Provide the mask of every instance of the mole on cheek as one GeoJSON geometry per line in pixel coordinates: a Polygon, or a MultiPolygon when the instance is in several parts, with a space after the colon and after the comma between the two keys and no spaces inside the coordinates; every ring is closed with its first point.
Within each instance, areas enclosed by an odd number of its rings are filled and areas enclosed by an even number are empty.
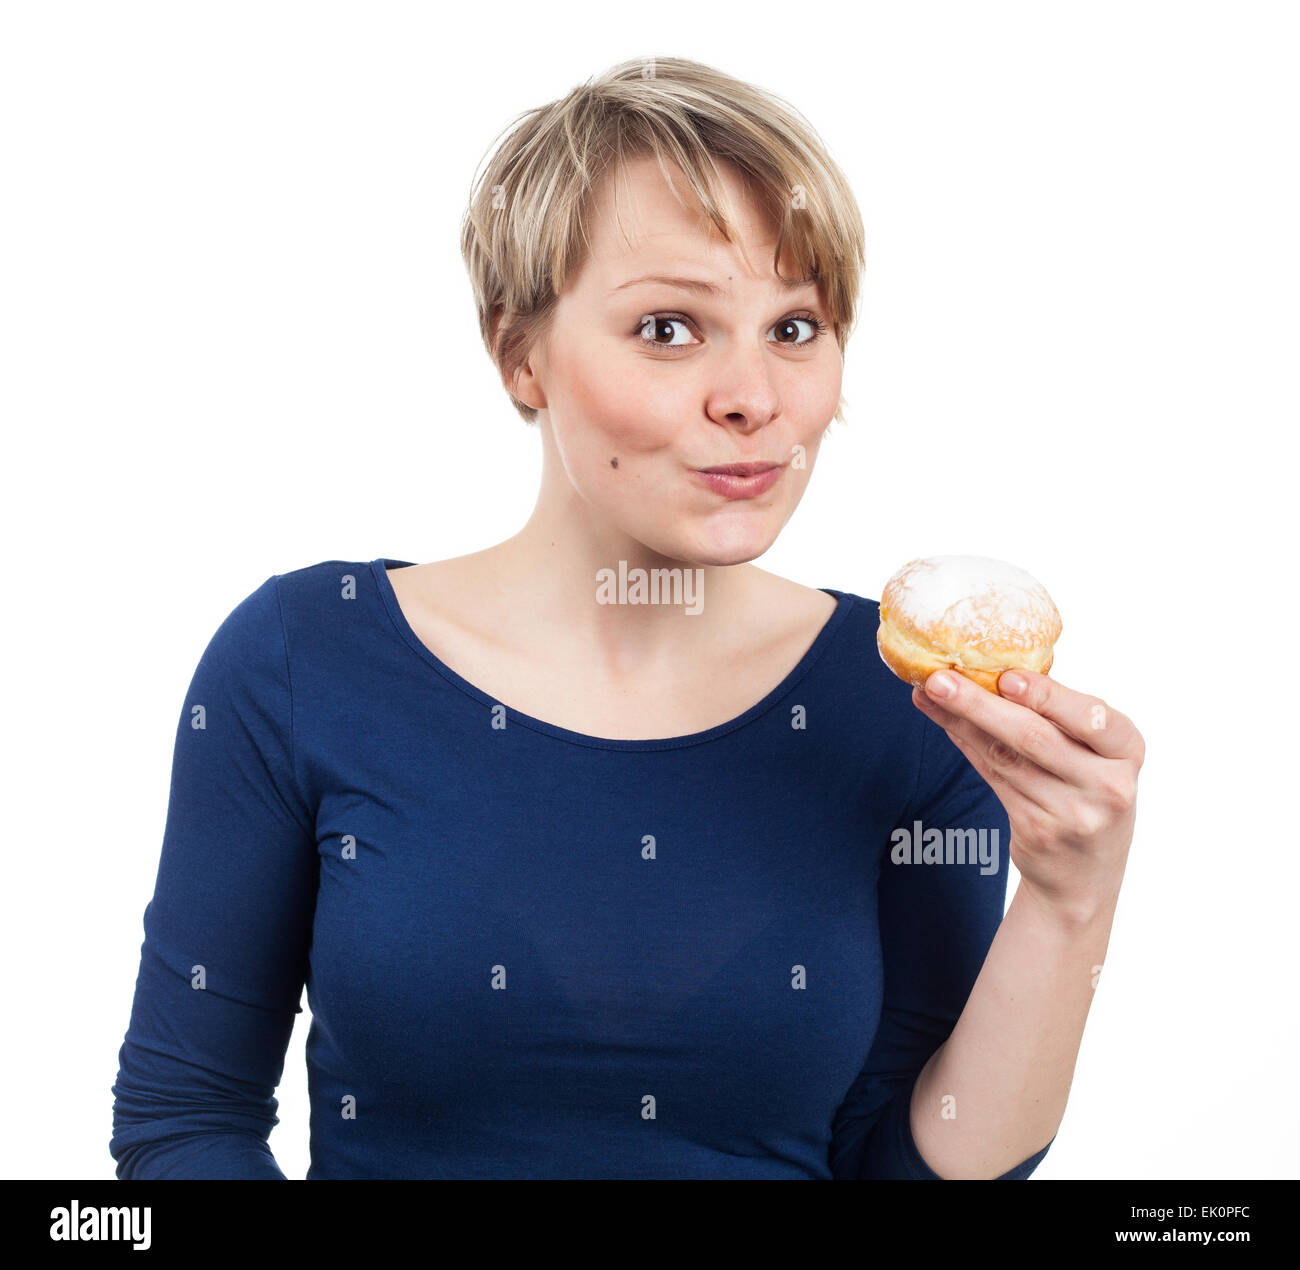
{"type": "Polygon", "coordinates": [[[613,457],[610,461],[610,466],[616,469],[618,468],[618,457],[613,457]]]}

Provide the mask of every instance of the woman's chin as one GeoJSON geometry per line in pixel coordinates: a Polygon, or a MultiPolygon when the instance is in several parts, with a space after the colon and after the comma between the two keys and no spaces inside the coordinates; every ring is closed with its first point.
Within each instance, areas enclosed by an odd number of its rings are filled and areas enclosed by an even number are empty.
{"type": "Polygon", "coordinates": [[[761,556],[771,547],[777,536],[779,526],[763,532],[758,525],[743,526],[729,526],[729,532],[702,533],[696,540],[683,546],[685,557],[695,567],[738,565],[749,562],[761,556]]]}

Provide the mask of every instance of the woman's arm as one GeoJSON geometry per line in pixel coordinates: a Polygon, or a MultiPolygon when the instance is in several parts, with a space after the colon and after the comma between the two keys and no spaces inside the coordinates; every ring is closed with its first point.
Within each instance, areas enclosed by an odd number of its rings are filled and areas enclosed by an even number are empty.
{"type": "MultiPolygon", "coordinates": [[[[969,1000],[1007,912],[1009,819],[989,784],[937,726],[918,718],[910,736],[898,742],[898,758],[915,756],[911,793],[890,810],[894,825],[887,842],[878,845],[877,916],[883,980],[881,1009],[868,1056],[834,1117],[829,1162],[834,1178],[869,1180],[943,1180],[921,1154],[911,1130],[911,1104],[916,1083],[929,1060],[951,1036],[969,1000]],[[934,851],[935,832],[956,848],[956,834],[968,835],[962,857],[934,851]]],[[[1046,1154],[1048,1144],[1038,1143],[994,1176],[1001,1180],[1023,1180],[1031,1176],[1046,1154]]]]}
{"type": "Polygon", "coordinates": [[[128,1030],[119,1053],[110,1149],[121,1180],[284,1178],[267,1143],[277,1119],[275,1093],[306,977],[318,874],[313,814],[299,791],[293,745],[292,694],[275,578],[271,578],[232,612],[211,640],[192,679],[176,734],[166,825],[155,889],[144,915],[144,941],[128,1030]]]}
{"type": "Polygon", "coordinates": [[[951,1035],[928,1060],[913,1090],[909,1121],[915,1145],[932,1170],[944,1178],[992,1178],[1052,1140],[1063,1116],[1086,1018],[1104,958],[1134,826],[1137,776],[1145,756],[1144,742],[1131,721],[1094,697],[1087,697],[1030,671],[1017,693],[1012,674],[1003,674],[996,697],[959,676],[936,674],[912,699],[940,726],[988,782],[1006,810],[1011,828],[1011,857],[1023,877],[951,1035]],[[941,692],[943,679],[951,680],[952,693],[941,692]]]}
{"type": "Polygon", "coordinates": [[[1063,1118],[1084,1026],[1109,939],[1115,904],[1103,907],[1092,919],[1070,922],[1039,905],[1022,885],[1014,896],[953,1033],[927,1062],[913,1090],[910,1114],[913,1139],[928,1165],[944,1179],[995,1178],[1052,1141],[1063,1118]]]}

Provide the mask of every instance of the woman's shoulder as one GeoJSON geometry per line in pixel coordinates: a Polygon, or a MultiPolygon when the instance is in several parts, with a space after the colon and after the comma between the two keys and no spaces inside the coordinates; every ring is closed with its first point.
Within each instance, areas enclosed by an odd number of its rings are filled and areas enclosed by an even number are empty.
{"type": "Polygon", "coordinates": [[[381,558],[374,560],[354,560],[339,558],[326,559],[276,573],[262,585],[269,586],[273,584],[282,601],[327,596],[349,597],[373,586],[376,571],[386,566],[395,569],[410,562],[381,558]]]}
{"type": "Polygon", "coordinates": [[[222,629],[226,633],[258,631],[264,639],[272,631],[281,641],[293,633],[320,631],[329,625],[327,619],[340,603],[381,604],[380,584],[374,573],[385,562],[333,558],[272,573],[255,586],[245,589],[243,596],[223,620],[222,629]]]}
{"type": "Polygon", "coordinates": [[[291,583],[297,580],[314,580],[324,575],[331,575],[342,572],[369,572],[372,565],[387,565],[396,567],[410,562],[388,559],[381,557],[380,560],[331,558],[279,572],[274,575],[281,583],[291,583]]]}
{"type": "Polygon", "coordinates": [[[767,603],[775,610],[797,618],[801,615],[810,618],[820,615],[824,624],[836,615],[842,604],[857,623],[879,621],[878,601],[850,591],[830,586],[814,587],[768,573],[765,583],[768,595],[767,603]]]}

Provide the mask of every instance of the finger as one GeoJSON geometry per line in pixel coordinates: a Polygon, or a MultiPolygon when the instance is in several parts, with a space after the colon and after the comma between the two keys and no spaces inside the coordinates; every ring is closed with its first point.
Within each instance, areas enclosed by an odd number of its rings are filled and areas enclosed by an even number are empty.
{"type": "MultiPolygon", "coordinates": [[[[943,709],[986,733],[1008,750],[1033,763],[1071,785],[1082,787],[1091,779],[1095,753],[1058,728],[1053,721],[1024,706],[991,693],[956,672],[937,671],[929,676],[925,686],[926,695],[943,709]],[[952,695],[944,698],[937,695],[938,686],[945,680],[954,685],[952,695]]],[[[996,752],[991,757],[998,767],[1013,761],[1005,752],[996,752]]]]}
{"type": "Polygon", "coordinates": [[[1004,671],[997,682],[1001,697],[1028,708],[1053,722],[1059,729],[1104,757],[1113,758],[1134,757],[1142,741],[1132,721],[1097,697],[1074,691],[1045,675],[1029,670],[1004,671]],[[1016,680],[1023,681],[1024,689],[1015,692],[1016,680]]]}
{"type": "Polygon", "coordinates": [[[1036,764],[1017,756],[995,739],[957,715],[950,713],[930,700],[921,688],[913,688],[913,700],[920,710],[945,731],[953,742],[994,790],[1010,815],[1031,807],[1037,812],[1051,814],[1067,794],[1065,783],[1036,764]]]}

